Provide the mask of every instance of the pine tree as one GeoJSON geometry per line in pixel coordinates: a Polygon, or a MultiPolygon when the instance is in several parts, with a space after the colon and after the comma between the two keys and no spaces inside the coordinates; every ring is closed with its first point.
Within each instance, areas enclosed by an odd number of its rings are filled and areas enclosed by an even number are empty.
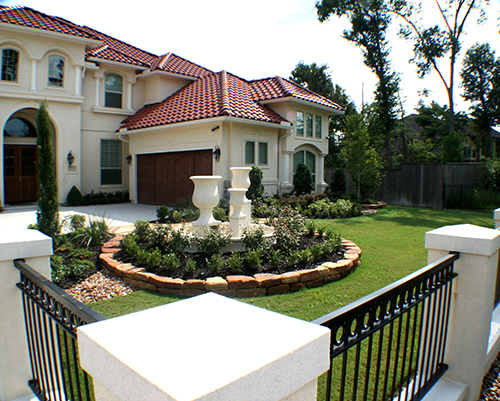
{"type": "Polygon", "coordinates": [[[39,211],[37,213],[37,224],[40,231],[53,238],[58,234],[60,229],[59,221],[58,190],[55,169],[52,141],[52,126],[47,109],[46,103],[42,100],[38,110],[36,122],[38,136],[37,139],[38,161],[37,165],[38,171],[38,181],[39,185],[38,202],[39,211]]]}

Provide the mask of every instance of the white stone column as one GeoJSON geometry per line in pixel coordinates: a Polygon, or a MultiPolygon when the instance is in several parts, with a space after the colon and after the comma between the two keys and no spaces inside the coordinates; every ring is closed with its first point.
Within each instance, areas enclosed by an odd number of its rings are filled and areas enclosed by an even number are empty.
{"type": "Polygon", "coordinates": [[[81,96],[81,91],[82,71],[82,67],[80,66],[75,66],[75,83],[74,92],[75,96],[81,96]]]}
{"type": "Polygon", "coordinates": [[[25,259],[26,263],[46,277],[50,277],[50,256],[52,252],[52,240],[38,231],[25,229],[17,230],[8,229],[0,227],[0,363],[0,400],[9,401],[33,394],[27,383],[32,378],[27,342],[21,289],[15,286],[20,282],[20,272],[14,265],[13,260],[21,258],[25,259]]]}
{"type": "Polygon", "coordinates": [[[94,379],[97,401],[125,400],[150,401],[164,400],[231,401],[264,400],[269,401],[316,401],[316,378],[329,368],[329,353],[330,331],[324,327],[275,313],[212,293],[209,293],[174,303],[84,326],[78,328],[79,349],[81,365],[94,379]]]}
{"type": "Polygon", "coordinates": [[[495,222],[495,229],[500,229],[500,208],[496,209],[495,208],[493,218],[495,222]]]}
{"type": "Polygon", "coordinates": [[[38,60],[34,59],[31,59],[31,77],[30,90],[32,91],[36,91],[37,81],[37,66],[38,60]]]}
{"type": "Polygon", "coordinates": [[[293,166],[293,160],[292,156],[293,152],[287,151],[282,151],[282,167],[281,186],[280,190],[289,191],[293,188],[291,181],[293,166]]]}
{"type": "Polygon", "coordinates": [[[319,193],[323,193],[328,186],[328,185],[324,180],[324,162],[325,156],[328,154],[319,154],[318,157],[318,162],[316,176],[316,192],[319,193]]]}
{"type": "Polygon", "coordinates": [[[126,104],[124,108],[128,110],[132,110],[132,85],[136,82],[132,82],[128,81],[126,87],[126,94],[125,98],[126,104]]]}
{"type": "Polygon", "coordinates": [[[103,79],[100,77],[96,76],[95,79],[95,100],[94,102],[96,107],[99,107],[100,105],[100,81],[103,79]]]}
{"type": "Polygon", "coordinates": [[[465,400],[474,401],[478,400],[484,375],[489,366],[485,366],[493,307],[498,263],[498,250],[500,246],[500,232],[495,230],[468,224],[447,226],[426,233],[426,247],[428,251],[428,263],[433,262],[451,252],[460,252],[460,257],[455,263],[455,272],[459,274],[453,283],[453,292],[445,360],[449,367],[444,377],[452,381],[462,383],[467,386],[465,400]]]}

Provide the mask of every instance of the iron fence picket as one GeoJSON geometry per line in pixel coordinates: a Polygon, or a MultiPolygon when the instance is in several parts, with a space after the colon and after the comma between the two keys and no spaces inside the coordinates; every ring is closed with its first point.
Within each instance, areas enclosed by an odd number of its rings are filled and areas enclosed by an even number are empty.
{"type": "Polygon", "coordinates": [[[77,346],[77,328],[82,325],[105,320],[104,317],[66,293],[62,289],[34,270],[22,260],[15,260],[13,265],[20,270],[20,281],[17,285],[23,293],[23,305],[25,316],[25,325],[33,379],[27,383],[40,401],[94,401],[91,380],[86,372],[80,367],[77,346]]]}
{"type": "Polygon", "coordinates": [[[325,399],[357,399],[362,396],[365,400],[371,392],[374,400],[403,399],[413,401],[420,400],[446,370],[444,359],[451,298],[452,280],[458,275],[453,271],[454,261],[458,259],[459,254],[451,254],[388,286],[353,303],[313,321],[331,329],[331,363],[327,378],[325,399]],[[335,382],[336,358],[342,358],[342,366],[339,381],[335,382]]]}

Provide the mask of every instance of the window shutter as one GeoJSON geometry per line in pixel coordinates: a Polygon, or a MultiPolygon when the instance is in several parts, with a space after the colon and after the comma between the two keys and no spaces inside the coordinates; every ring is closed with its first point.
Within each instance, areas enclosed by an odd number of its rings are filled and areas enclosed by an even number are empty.
{"type": "Polygon", "coordinates": [[[248,164],[254,164],[255,162],[255,142],[251,141],[247,141],[245,145],[245,163],[248,164]]]}
{"type": "Polygon", "coordinates": [[[259,142],[259,164],[263,165],[267,165],[268,163],[268,144],[264,142],[259,142]]]}

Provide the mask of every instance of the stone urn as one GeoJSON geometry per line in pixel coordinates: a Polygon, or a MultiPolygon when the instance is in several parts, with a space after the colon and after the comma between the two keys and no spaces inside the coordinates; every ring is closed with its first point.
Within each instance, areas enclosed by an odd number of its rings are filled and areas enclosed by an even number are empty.
{"type": "MultiPolygon", "coordinates": [[[[248,167],[231,167],[230,169],[233,174],[232,183],[231,181],[232,188],[237,189],[245,189],[243,196],[244,204],[242,211],[245,216],[245,220],[242,224],[250,226],[251,222],[251,201],[245,195],[250,185],[250,181],[249,174],[252,168],[248,167]]],[[[230,215],[234,214],[233,213],[233,202],[232,200],[233,196],[230,190],[231,195],[230,208],[230,215]]]]}
{"type": "Polygon", "coordinates": [[[196,235],[203,235],[204,231],[209,228],[214,226],[218,226],[221,222],[215,219],[212,214],[212,210],[218,203],[220,198],[219,197],[218,183],[223,178],[220,176],[194,176],[190,177],[194,184],[194,190],[192,199],[194,205],[200,209],[200,218],[192,223],[193,230],[196,235]]]}

